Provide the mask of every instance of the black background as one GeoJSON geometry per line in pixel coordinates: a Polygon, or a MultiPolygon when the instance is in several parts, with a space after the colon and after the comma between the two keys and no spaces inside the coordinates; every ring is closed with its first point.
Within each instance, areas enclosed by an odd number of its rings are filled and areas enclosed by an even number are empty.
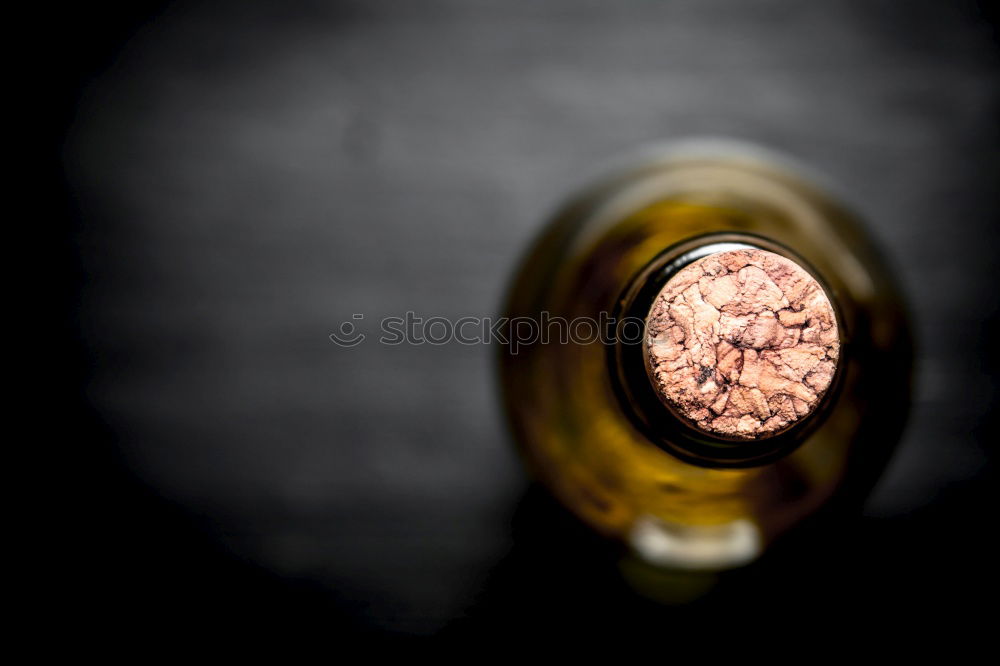
{"type": "Polygon", "coordinates": [[[989,484],[994,413],[1000,84],[995,5],[969,2],[711,2],[391,3],[137,3],[125,9],[69,6],[40,19],[37,115],[48,130],[38,152],[49,191],[41,200],[52,247],[57,339],[43,359],[45,424],[57,443],[59,511],[46,529],[54,540],[45,577],[57,582],[44,611],[99,643],[123,636],[170,644],[195,636],[247,646],[291,633],[323,644],[537,637],[559,640],[619,634],[682,641],[746,628],[766,636],[807,629],[832,637],[882,627],[888,619],[968,641],[989,621],[979,601],[995,590],[989,484]],[[782,150],[819,169],[865,217],[898,273],[910,302],[918,348],[913,415],[897,455],[862,516],[832,531],[807,534],[691,606],[663,608],[633,595],[617,578],[614,553],[525,481],[499,417],[490,347],[441,346],[337,348],[326,336],[354,314],[444,316],[495,315],[514,263],[552,209],[608,160],[649,142],[692,135],[728,135],[782,150]]]}

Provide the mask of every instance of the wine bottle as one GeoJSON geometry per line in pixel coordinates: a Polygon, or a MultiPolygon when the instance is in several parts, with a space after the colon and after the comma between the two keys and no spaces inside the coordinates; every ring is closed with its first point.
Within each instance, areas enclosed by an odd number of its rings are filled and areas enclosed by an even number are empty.
{"type": "Polygon", "coordinates": [[[517,271],[506,300],[507,344],[502,346],[500,370],[505,407],[518,447],[534,476],[588,526],[624,544],[643,561],[669,569],[722,571],[757,560],[776,539],[818,512],[857,511],[887,462],[902,427],[909,400],[910,335],[899,291],[861,223],[804,168],[774,153],[736,142],[696,141],[659,146],[619,165],[569,201],[545,228],[517,271]]]}

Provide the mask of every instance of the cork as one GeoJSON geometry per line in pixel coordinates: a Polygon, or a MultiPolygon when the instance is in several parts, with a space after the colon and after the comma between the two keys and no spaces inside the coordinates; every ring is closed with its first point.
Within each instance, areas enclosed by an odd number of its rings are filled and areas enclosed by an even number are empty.
{"type": "Polygon", "coordinates": [[[790,259],[765,250],[750,248],[716,252],[687,265],[671,278],[656,297],[647,318],[643,352],[649,377],[660,400],[687,422],[704,433],[730,439],[749,440],[766,438],[787,430],[814,411],[833,382],[840,351],[840,337],[832,303],[821,285],[802,267],[790,259]]]}

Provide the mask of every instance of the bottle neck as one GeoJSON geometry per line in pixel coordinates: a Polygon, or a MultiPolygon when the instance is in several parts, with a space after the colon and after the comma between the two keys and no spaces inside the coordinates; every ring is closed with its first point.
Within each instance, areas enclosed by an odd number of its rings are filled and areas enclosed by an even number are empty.
{"type": "Polygon", "coordinates": [[[836,305],[819,277],[792,251],[757,235],[726,233],[696,237],[667,249],[636,275],[618,301],[617,319],[632,318],[646,322],[642,344],[617,343],[608,350],[611,373],[622,408],[636,427],[655,445],[688,463],[708,467],[747,467],[767,464],[797,449],[821,423],[834,401],[840,378],[841,340],[836,305]]]}

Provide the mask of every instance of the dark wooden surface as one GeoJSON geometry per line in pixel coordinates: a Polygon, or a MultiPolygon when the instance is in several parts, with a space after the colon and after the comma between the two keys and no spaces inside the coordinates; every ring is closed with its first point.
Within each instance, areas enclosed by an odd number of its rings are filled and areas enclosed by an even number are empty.
{"type": "Polygon", "coordinates": [[[421,316],[495,315],[514,264],[549,212],[607,160],[653,141],[699,135],[736,137],[787,152],[825,173],[866,218],[900,276],[913,309],[919,356],[913,418],[898,454],[868,506],[869,531],[933,505],[940,493],[978,476],[986,462],[981,433],[994,389],[988,342],[995,336],[999,57],[989,29],[970,7],[931,2],[701,2],[306,3],[293,11],[279,3],[177,4],[139,30],[82,98],[67,144],[65,166],[81,219],[80,248],[87,276],[79,313],[93,371],[86,392],[130,470],[146,487],[202,519],[212,537],[241,559],[336,592],[366,623],[421,632],[436,630],[472,607],[479,589],[510,547],[510,518],[526,484],[498,411],[491,348],[483,346],[334,346],[326,336],[357,312],[371,334],[380,318],[412,311],[421,316]]]}

